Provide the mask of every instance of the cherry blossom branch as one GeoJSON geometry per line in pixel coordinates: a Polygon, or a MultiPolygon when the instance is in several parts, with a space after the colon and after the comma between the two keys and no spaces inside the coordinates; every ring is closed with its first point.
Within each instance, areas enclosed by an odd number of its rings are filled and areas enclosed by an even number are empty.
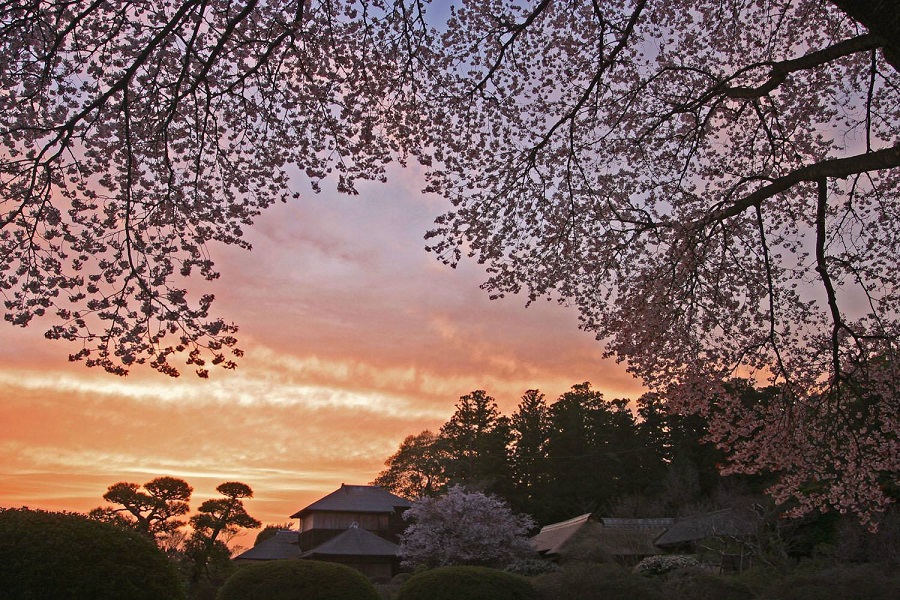
{"type": "Polygon", "coordinates": [[[755,178],[771,181],[770,183],[732,203],[729,207],[711,212],[708,216],[696,221],[693,225],[696,229],[701,229],[713,223],[722,221],[740,214],[749,208],[754,207],[802,182],[817,182],[826,178],[844,178],[861,173],[900,167],[900,143],[891,147],[843,158],[828,159],[796,169],[783,176],[773,179],[762,177],[755,178]]]}
{"type": "Polygon", "coordinates": [[[885,40],[879,36],[871,34],[866,34],[839,42],[828,47],[802,56],[795,59],[772,63],[757,63],[746,66],[737,73],[709,91],[709,95],[717,95],[721,94],[734,99],[750,99],[765,96],[782,84],[792,73],[816,68],[829,63],[837,59],[861,52],[871,51],[883,47],[885,40]],[[767,81],[755,87],[743,86],[727,86],[726,82],[752,70],[769,65],[771,70],[767,81]]]}
{"type": "Polygon", "coordinates": [[[500,49],[499,55],[483,78],[475,85],[474,90],[479,92],[483,91],[488,83],[502,66],[507,52],[517,39],[540,15],[550,4],[552,0],[542,0],[540,4],[534,8],[522,23],[513,25],[510,29],[511,35],[509,39],[504,42],[500,49]]]}

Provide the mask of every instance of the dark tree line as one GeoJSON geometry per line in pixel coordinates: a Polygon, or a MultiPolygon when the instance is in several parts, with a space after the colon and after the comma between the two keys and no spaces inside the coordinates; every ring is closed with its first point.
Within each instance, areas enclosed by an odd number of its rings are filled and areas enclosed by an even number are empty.
{"type": "MultiPolygon", "coordinates": [[[[437,494],[455,483],[497,495],[544,524],[590,512],[622,516],[673,516],[712,503],[724,480],[716,469],[725,459],[723,453],[703,440],[708,433],[706,420],[702,416],[667,413],[660,397],[649,392],[633,403],[627,399],[608,400],[588,382],[577,384],[552,403],[538,390],[526,390],[512,416],[502,415],[494,398],[481,389],[461,397],[454,413],[437,433],[427,430],[406,438],[373,483],[409,498],[437,494]]],[[[749,492],[759,492],[763,478],[742,478],[738,485],[749,492]]],[[[747,393],[766,394],[739,381],[747,393]]]]}

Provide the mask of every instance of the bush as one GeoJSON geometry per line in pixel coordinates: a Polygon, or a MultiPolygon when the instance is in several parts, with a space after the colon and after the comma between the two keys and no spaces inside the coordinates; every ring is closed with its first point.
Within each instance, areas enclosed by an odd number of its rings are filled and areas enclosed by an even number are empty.
{"type": "Polygon", "coordinates": [[[886,573],[874,565],[852,567],[847,566],[828,569],[817,572],[790,574],[778,580],[763,593],[762,598],[776,600],[818,600],[825,597],[831,600],[894,600],[900,597],[900,577],[886,573]]]}
{"type": "Polygon", "coordinates": [[[41,598],[54,598],[72,600],[181,600],[183,594],[174,568],[151,540],[144,535],[109,524],[91,520],[80,514],[39,511],[22,509],[0,509],[0,596],[5,600],[29,600],[41,598]]]}
{"type": "Polygon", "coordinates": [[[663,597],[658,590],[658,582],[632,573],[626,569],[614,564],[601,564],[584,562],[565,564],[558,571],[534,578],[534,585],[541,600],[594,600],[598,599],[659,600],[663,597]]]}
{"type": "Polygon", "coordinates": [[[524,577],[485,567],[467,566],[448,566],[419,572],[408,580],[401,588],[396,600],[536,600],[537,596],[533,587],[524,577]]]}
{"type": "Polygon", "coordinates": [[[529,558],[516,560],[504,569],[507,572],[525,576],[534,576],[557,571],[560,566],[548,560],[540,558],[529,558]]]}
{"type": "Polygon", "coordinates": [[[657,576],[666,574],[675,571],[701,569],[700,563],[692,557],[681,555],[659,555],[645,558],[634,568],[635,573],[646,576],[657,576]]]}
{"type": "Polygon", "coordinates": [[[217,600],[381,600],[378,592],[363,574],[352,568],[341,564],[317,561],[290,559],[257,563],[243,566],[234,573],[219,590],[217,600]]]}
{"type": "Polygon", "coordinates": [[[668,600],[694,600],[702,598],[713,598],[717,600],[753,600],[755,596],[750,587],[730,576],[724,576],[692,570],[681,570],[672,572],[665,576],[662,582],[662,595],[668,600]]]}

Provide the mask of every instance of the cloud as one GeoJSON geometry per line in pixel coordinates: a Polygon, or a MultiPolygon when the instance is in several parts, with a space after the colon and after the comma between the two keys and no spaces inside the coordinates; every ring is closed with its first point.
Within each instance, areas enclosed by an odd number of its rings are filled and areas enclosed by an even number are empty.
{"type": "Polygon", "coordinates": [[[601,359],[601,347],[578,327],[573,309],[541,301],[526,309],[521,297],[491,302],[479,286],[485,275],[480,265],[466,262],[454,271],[424,252],[423,234],[444,207],[439,199],[418,194],[423,182],[415,171],[393,171],[391,185],[361,185],[361,196],[307,195],[299,203],[272,207],[248,231],[252,252],[218,246],[210,249],[222,272],[221,280],[197,283],[190,294],[215,293],[217,314],[240,325],[240,345],[247,353],[236,372],[213,371],[210,381],[200,381],[189,373],[175,381],[143,368],[122,379],[65,362],[68,346],[43,340],[41,328],[4,329],[0,358],[0,504],[84,510],[97,505],[108,484],[122,480],[143,482],[160,475],[183,477],[196,487],[195,498],[211,497],[218,482],[235,479],[252,485],[257,495],[247,506],[266,522],[283,522],[287,515],[343,483],[371,482],[405,436],[438,427],[451,415],[458,397],[476,389],[486,389],[509,415],[526,389],[539,387],[551,400],[577,382],[590,381],[610,397],[638,395],[641,389],[618,365],[601,359]]]}

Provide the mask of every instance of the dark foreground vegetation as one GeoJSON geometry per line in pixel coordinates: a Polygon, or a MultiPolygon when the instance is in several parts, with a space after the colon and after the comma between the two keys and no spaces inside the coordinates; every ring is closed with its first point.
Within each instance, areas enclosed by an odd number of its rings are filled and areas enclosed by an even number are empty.
{"type": "Polygon", "coordinates": [[[896,546],[867,563],[838,560],[824,543],[810,558],[757,565],[741,573],[719,573],[699,563],[684,569],[639,569],[602,561],[602,557],[544,566],[524,575],[483,567],[445,567],[400,574],[389,581],[370,582],[355,570],[335,564],[296,560],[276,561],[245,566],[225,565],[205,586],[191,588],[188,572],[143,534],[71,513],[53,513],[23,509],[4,509],[0,511],[0,598],[7,600],[181,600],[185,598],[235,600],[262,598],[269,600],[401,600],[595,600],[689,600],[709,598],[720,600],[894,600],[900,596],[896,546]]]}
{"type": "Polygon", "coordinates": [[[436,569],[412,576],[400,575],[391,582],[377,585],[384,600],[434,600],[446,598],[462,600],[706,600],[894,600],[900,596],[900,578],[890,570],[876,565],[835,565],[807,564],[785,571],[761,568],[738,574],[721,574],[700,570],[682,570],[651,576],[638,574],[621,565],[589,563],[567,564],[550,573],[526,577],[519,576],[516,584],[510,585],[508,573],[484,568],[460,567],[436,569]]]}
{"type": "Polygon", "coordinates": [[[54,513],[24,509],[1,509],[0,514],[0,598],[8,600],[89,600],[183,600],[184,594],[175,567],[150,539],[136,532],[71,513],[54,513]]]}

